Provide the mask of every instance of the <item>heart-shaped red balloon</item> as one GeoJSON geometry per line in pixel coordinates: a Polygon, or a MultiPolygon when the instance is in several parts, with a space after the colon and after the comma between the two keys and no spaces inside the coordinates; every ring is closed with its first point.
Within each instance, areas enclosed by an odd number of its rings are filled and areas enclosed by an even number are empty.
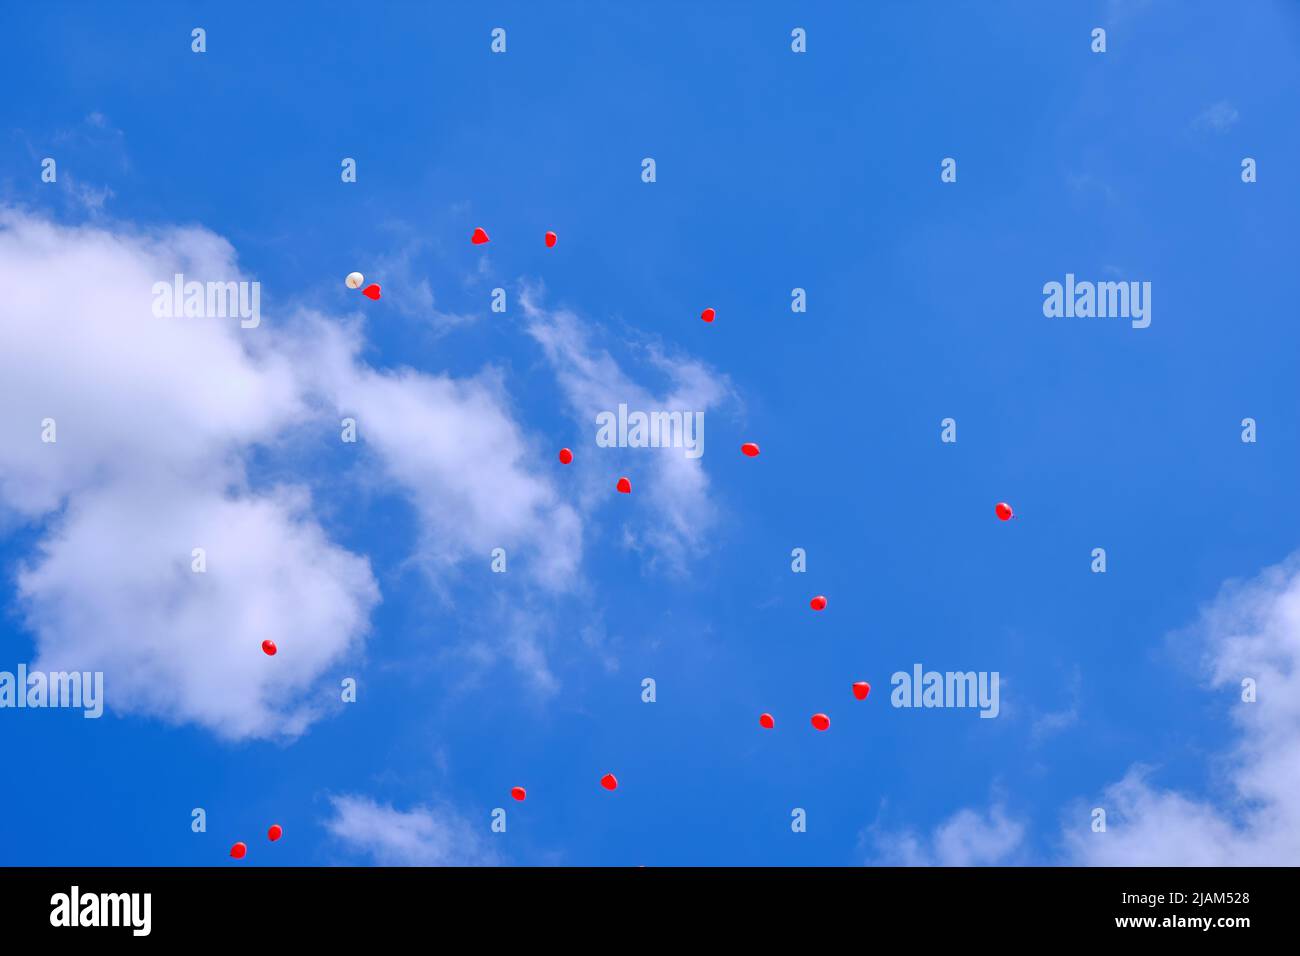
{"type": "Polygon", "coordinates": [[[273,842],[278,841],[281,837],[283,833],[282,826],[278,825],[272,825],[268,830],[268,839],[273,842]]]}
{"type": "Polygon", "coordinates": [[[547,247],[555,247],[558,238],[555,232],[551,231],[547,231],[545,234],[545,243],[547,247]]]}
{"type": "Polygon", "coordinates": [[[822,713],[818,713],[813,715],[811,719],[812,726],[819,731],[825,731],[829,729],[830,723],[828,716],[822,713]]]}
{"type": "Polygon", "coordinates": [[[707,323],[711,323],[715,320],[716,314],[715,310],[712,308],[706,308],[701,314],[701,319],[707,323]]]}
{"type": "Polygon", "coordinates": [[[470,241],[474,244],[484,244],[490,242],[488,235],[484,229],[480,227],[474,230],[470,241]]]}
{"type": "Polygon", "coordinates": [[[853,693],[856,699],[861,700],[865,700],[870,692],[870,683],[863,681],[856,682],[852,685],[853,693]]]}
{"type": "Polygon", "coordinates": [[[823,611],[827,606],[827,599],[823,595],[819,595],[812,598],[810,602],[811,609],[815,611],[823,611]]]}
{"type": "Polygon", "coordinates": [[[618,786],[617,778],[612,773],[608,773],[601,778],[601,786],[610,791],[616,790],[618,786]]]}
{"type": "Polygon", "coordinates": [[[231,847],[230,856],[235,859],[242,859],[246,856],[247,848],[243,842],[237,842],[231,847]]]}
{"type": "Polygon", "coordinates": [[[381,297],[381,289],[380,285],[372,283],[362,290],[362,294],[373,300],[379,300],[381,297]]]}
{"type": "Polygon", "coordinates": [[[524,801],[526,798],[526,791],[524,787],[516,786],[511,789],[511,796],[517,801],[524,801]]]}
{"type": "Polygon", "coordinates": [[[761,713],[759,720],[760,726],[765,729],[774,729],[774,717],[769,713],[761,713]]]}
{"type": "Polygon", "coordinates": [[[567,447],[561,449],[558,456],[560,462],[565,465],[570,464],[573,460],[573,452],[567,447]]]}
{"type": "Polygon", "coordinates": [[[278,649],[274,641],[268,639],[263,641],[261,647],[265,654],[269,656],[274,656],[277,652],[278,649]]]}
{"type": "Polygon", "coordinates": [[[742,444],[741,449],[743,454],[749,457],[757,457],[760,453],[759,446],[755,443],[750,442],[742,444]]]}
{"type": "Polygon", "coordinates": [[[616,487],[618,492],[628,494],[631,492],[631,485],[630,480],[626,477],[619,477],[616,487]]]}

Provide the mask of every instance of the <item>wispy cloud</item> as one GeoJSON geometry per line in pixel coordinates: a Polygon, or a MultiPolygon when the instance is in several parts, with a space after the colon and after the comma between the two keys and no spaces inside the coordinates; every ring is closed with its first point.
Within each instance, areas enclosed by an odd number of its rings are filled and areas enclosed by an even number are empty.
{"type": "Polygon", "coordinates": [[[488,299],[482,298],[482,308],[475,311],[448,311],[438,306],[433,286],[427,274],[421,271],[418,263],[432,254],[432,244],[403,223],[390,221],[389,226],[397,241],[396,250],[377,257],[367,265],[366,273],[383,286],[385,299],[404,316],[425,323],[435,337],[440,337],[458,328],[470,325],[482,319],[488,312],[488,299]]]}
{"type": "MultiPolygon", "coordinates": [[[[570,310],[545,308],[538,287],[526,287],[520,296],[529,334],[540,344],[568,402],[577,427],[594,438],[597,415],[626,403],[631,410],[687,410],[706,414],[736,400],[729,378],[696,359],[668,354],[660,345],[646,345],[639,352],[647,370],[667,381],[667,388],[654,389],[634,379],[607,350],[598,346],[578,316],[570,310]]],[[[709,494],[709,478],[704,466],[708,445],[704,458],[688,459],[679,448],[591,449],[590,462],[584,460],[579,466],[584,477],[584,510],[591,511],[610,500],[609,492],[621,466],[631,472],[636,500],[643,503],[642,520],[623,525],[623,543],[645,555],[648,568],[661,567],[673,573],[685,572],[689,557],[705,551],[719,514],[709,494]]]]}
{"type": "Polygon", "coordinates": [[[1059,709],[1036,715],[1031,723],[1031,735],[1035,742],[1040,742],[1077,724],[1079,716],[1083,682],[1081,669],[1076,665],[1071,669],[1065,690],[1065,706],[1059,709]]]}
{"type": "Polygon", "coordinates": [[[404,812],[365,796],[342,795],[330,797],[333,815],[324,822],[325,829],[341,842],[348,851],[362,855],[378,865],[391,866],[486,866],[501,863],[500,857],[481,834],[486,832],[486,824],[475,826],[448,806],[420,806],[404,812]]]}
{"type": "Polygon", "coordinates": [[[1207,131],[1217,133],[1224,133],[1237,123],[1239,116],[1237,109],[1227,100],[1221,100],[1208,107],[1194,118],[1192,126],[1199,131],[1207,131]]]}

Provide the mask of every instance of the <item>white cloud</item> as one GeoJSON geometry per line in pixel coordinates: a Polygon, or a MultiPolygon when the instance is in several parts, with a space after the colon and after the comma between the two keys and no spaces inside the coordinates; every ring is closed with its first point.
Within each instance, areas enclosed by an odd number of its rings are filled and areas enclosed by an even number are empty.
{"type": "Polygon", "coordinates": [[[37,667],[105,671],[106,708],[201,723],[228,737],[273,737],[299,734],[316,713],[310,689],[322,671],[360,641],[378,593],[366,560],[331,544],[311,516],[306,489],[289,485],[256,495],[247,486],[242,458],[254,443],[268,441],[305,412],[291,369],[279,355],[246,349],[236,320],[169,320],[152,315],[152,285],[180,270],[193,277],[238,277],[231,247],[210,233],[189,229],[136,234],[65,228],[9,210],[0,215],[0,281],[6,288],[0,361],[0,501],[22,520],[44,522],[45,535],[18,574],[18,591],[27,624],[37,637],[37,667]],[[208,573],[191,572],[191,549],[208,549],[208,573]],[[282,655],[269,660],[259,650],[264,637],[276,640],[282,655]],[[41,442],[42,419],[56,422],[57,443],[41,442]]]}
{"type": "MultiPolygon", "coordinates": [[[[1068,809],[1062,835],[1064,854],[1056,863],[1107,866],[1292,866],[1300,856],[1300,552],[1248,582],[1228,582],[1192,629],[1178,636],[1178,645],[1200,647],[1209,689],[1223,691],[1239,736],[1227,752],[1213,756],[1205,770],[1213,783],[1210,795],[1192,795],[1157,785],[1155,767],[1138,763],[1097,795],[1068,809]],[[1259,697],[1253,704],[1240,700],[1244,678],[1255,680],[1259,697]],[[1106,810],[1106,832],[1092,831],[1091,808],[1106,810]]],[[[986,816],[969,809],[958,812],[923,839],[910,832],[883,835],[874,828],[866,831],[880,851],[903,863],[951,865],[1012,862],[1019,854],[1026,831],[997,804],[986,816]]]]}
{"type": "Polygon", "coordinates": [[[1025,826],[1009,818],[1002,804],[995,804],[987,813],[981,813],[972,809],[962,809],[940,825],[929,836],[919,836],[913,831],[887,833],[873,827],[864,834],[864,841],[874,844],[871,862],[887,865],[916,866],[979,866],[1004,865],[1012,861],[1023,845],[1025,826]]]}
{"type": "Polygon", "coordinates": [[[480,835],[484,827],[474,825],[448,807],[417,807],[406,812],[364,796],[344,795],[330,798],[334,815],[325,822],[326,829],[354,852],[363,854],[381,866],[477,866],[498,864],[499,858],[480,835]]]}
{"type": "MultiPolygon", "coordinates": [[[[409,496],[421,521],[420,559],[434,578],[471,556],[485,561],[493,546],[511,548],[512,576],[544,592],[572,587],[581,555],[581,521],[539,470],[550,458],[530,443],[514,420],[500,376],[490,370],[469,378],[373,369],[360,361],[361,330],[314,316],[296,317],[291,327],[267,314],[257,329],[241,329],[237,319],[154,317],[152,286],[182,271],[189,280],[242,280],[231,245],[204,229],[67,228],[14,210],[0,208],[0,279],[7,291],[0,309],[0,405],[0,514],[39,529],[43,536],[19,572],[19,596],[41,665],[105,671],[107,709],[199,723],[226,737],[283,737],[301,733],[333,695],[320,683],[327,670],[358,651],[379,593],[367,560],[332,543],[313,515],[308,487],[291,479],[272,488],[252,488],[245,464],[256,448],[281,455],[299,430],[336,429],[342,413],[358,418],[358,458],[370,480],[409,496]],[[207,549],[208,573],[192,574],[189,555],[195,546],[207,549]],[[41,421],[57,421],[57,443],[41,442],[41,421]],[[280,648],[276,658],[265,658],[259,644],[269,636],[280,648]]],[[[532,666],[540,652],[522,644],[519,653],[532,666]]]]}
{"type": "Polygon", "coordinates": [[[226,496],[219,488],[184,485],[165,479],[155,482],[114,482],[76,496],[40,546],[40,558],[19,575],[19,594],[28,611],[27,623],[40,637],[38,669],[105,671],[107,707],[205,724],[227,737],[290,737],[301,733],[320,712],[321,698],[311,692],[318,679],[367,630],[367,616],[379,593],[365,559],[332,545],[309,513],[307,495],[299,488],[278,489],[267,495],[226,496]],[[207,574],[192,573],[189,550],[195,545],[206,548],[207,574]],[[270,660],[259,650],[263,638],[275,640],[280,652],[270,660]]]}
{"type": "Polygon", "coordinates": [[[280,357],[250,354],[234,333],[238,321],[156,319],[152,314],[152,285],[181,270],[190,275],[238,276],[231,247],[210,233],[183,229],[151,237],[114,234],[96,229],[68,229],[6,211],[0,214],[0,276],[7,285],[0,364],[6,413],[1,422],[0,499],[31,516],[56,508],[65,496],[106,481],[140,476],[171,477],[183,482],[201,481],[216,471],[218,480],[236,480],[241,469],[233,451],[269,437],[303,412],[290,368],[280,357]],[[58,421],[58,444],[40,442],[40,421],[48,416],[58,421]]]}
{"type": "Polygon", "coordinates": [[[486,562],[493,548],[503,547],[512,558],[523,558],[515,567],[549,590],[564,591],[573,584],[582,553],[581,522],[574,508],[561,501],[550,480],[531,469],[552,459],[549,453],[528,440],[511,416],[501,378],[492,370],[464,380],[409,371],[381,372],[352,365],[329,384],[337,412],[355,417],[366,449],[376,454],[388,479],[406,493],[418,511],[423,529],[421,555],[436,573],[471,556],[486,562]]]}
{"type": "Polygon", "coordinates": [[[1228,582],[1184,641],[1195,640],[1204,651],[1203,664],[1211,688],[1224,690],[1238,735],[1236,743],[1209,768],[1223,793],[1214,801],[1163,789],[1152,782],[1153,770],[1141,765],[1133,767],[1120,781],[1108,787],[1094,805],[1107,810],[1107,832],[1095,834],[1085,825],[1067,827],[1065,838],[1072,862],[1097,865],[1293,865],[1300,856],[1300,552],[1248,582],[1228,582]],[[1253,704],[1240,701],[1242,679],[1255,679],[1259,697],[1253,704]]]}

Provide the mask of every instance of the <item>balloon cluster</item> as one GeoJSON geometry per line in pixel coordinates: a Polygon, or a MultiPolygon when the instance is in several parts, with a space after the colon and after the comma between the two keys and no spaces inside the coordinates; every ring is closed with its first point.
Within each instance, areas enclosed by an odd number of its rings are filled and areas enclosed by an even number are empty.
{"type": "MultiPolygon", "coordinates": [[[[348,289],[361,289],[362,294],[373,300],[381,299],[381,287],[376,283],[365,285],[365,278],[361,272],[352,272],[344,280],[348,289]]],[[[822,732],[829,730],[832,721],[826,713],[818,712],[811,715],[810,722],[815,731],[822,732]]],[[[860,701],[866,700],[871,690],[868,681],[856,681],[851,686],[853,696],[860,701]]],[[[1005,522],[1016,516],[1012,508],[1006,501],[995,504],[995,513],[998,519],[1005,522]]],[[[473,245],[484,245],[491,241],[485,229],[477,226],[472,232],[470,240],[473,245]]],[[[598,782],[607,791],[616,791],[620,785],[614,773],[606,773],[598,782]]],[[[747,458],[757,458],[760,454],[759,444],[745,441],[740,447],[741,453],[747,458]]],[[[815,613],[825,611],[829,603],[824,595],[815,595],[808,604],[815,613]]],[[[615,483],[616,492],[629,495],[632,490],[631,478],[622,475],[615,483]]],[[[767,731],[775,728],[775,718],[771,713],[765,712],[759,715],[759,726],[767,731]]],[[[564,447],[558,451],[558,460],[563,465],[571,465],[575,459],[571,448],[564,447]]],[[[247,845],[238,841],[231,848],[230,857],[243,860],[247,853],[247,845]]],[[[524,802],[528,792],[521,785],[510,789],[510,796],[517,802],[524,802]]],[[[710,306],[702,311],[700,317],[705,324],[712,324],[717,316],[716,310],[710,306]]],[[[273,640],[262,641],[262,650],[268,656],[276,656],[278,648],[273,640]]],[[[555,231],[545,231],[544,242],[547,248],[554,248],[559,240],[555,231]]],[[[281,838],[283,831],[279,825],[273,825],[268,831],[268,839],[274,843],[281,838]]]]}

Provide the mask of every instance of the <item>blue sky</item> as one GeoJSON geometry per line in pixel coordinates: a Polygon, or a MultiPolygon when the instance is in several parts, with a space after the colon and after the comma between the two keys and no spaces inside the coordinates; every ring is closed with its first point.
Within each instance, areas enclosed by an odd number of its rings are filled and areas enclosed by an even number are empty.
{"type": "MultiPolygon", "coordinates": [[[[0,196],[12,238],[38,222],[68,230],[49,246],[8,242],[6,285],[36,282],[32,302],[57,301],[99,236],[166,279],[171,246],[262,283],[262,326],[175,348],[197,364],[139,402],[76,355],[78,321],[106,331],[141,319],[90,304],[43,330],[44,402],[73,393],[124,403],[131,436],[232,469],[228,494],[253,500],[289,483],[311,495],[305,518],[340,562],[318,571],[358,614],[292,691],[203,686],[203,707],[159,689],[176,672],[200,683],[211,641],[251,668],[295,667],[296,649],[314,639],[273,579],[252,575],[192,616],[173,591],[110,632],[116,542],[104,539],[55,585],[20,583],[77,516],[134,514],[118,491],[147,498],[133,440],[50,485],[23,451],[0,461],[3,670],[73,647],[104,663],[109,714],[95,722],[68,711],[0,711],[11,782],[0,795],[1,863],[223,865],[235,839],[251,846],[243,865],[420,862],[602,865],[1187,862],[1185,843],[1235,847],[1258,863],[1300,838],[1300,805],[1280,802],[1273,758],[1298,751],[1295,713],[1269,708],[1297,678],[1286,614],[1299,587],[1287,559],[1298,543],[1293,256],[1300,10],[1292,3],[1129,3],[616,4],[225,4],[208,10],[138,2],[110,11],[63,3],[10,11],[1,50],[0,196]],[[597,448],[592,411],[639,399],[706,411],[706,453],[692,466],[675,450],[597,448]],[[925,667],[1001,674],[1001,714],[891,708],[890,674],[925,667]],[[1066,276],[1151,282],[1152,323],[1044,317],[1041,287],[1066,276]],[[200,369],[232,342],[256,358],[258,387],[302,392],[263,428],[257,397],[233,399],[200,369]],[[275,721],[298,698],[331,702],[296,734],[234,724],[245,693],[275,721]],[[356,446],[339,442],[337,399],[383,418],[384,443],[363,413],[356,446]],[[273,660],[229,622],[286,621],[273,660]],[[343,287],[354,268],[384,287],[374,304],[343,287]],[[1117,810],[1106,835],[1087,830],[1095,806],[1117,810]],[[510,556],[506,575],[488,569],[495,533],[510,556]],[[1260,677],[1260,702],[1240,702],[1240,677],[1260,677]],[[357,703],[334,704],[345,676],[359,681],[357,703]],[[57,159],[58,183],[41,183],[41,158],[57,159]],[[942,418],[957,419],[957,443],[939,442],[942,418]],[[1242,157],[1258,160],[1258,183],[1241,182],[1242,157]],[[357,183],[340,182],[341,158],[357,159],[357,183]],[[489,832],[494,807],[507,808],[508,832],[489,832]],[[191,28],[207,29],[207,53],[191,52],[191,28]],[[793,547],[807,549],[808,572],[791,573],[793,547]],[[943,158],[957,159],[957,183],[939,181],[943,158]],[[790,311],[792,288],[807,289],[807,313],[790,311]],[[190,832],[192,808],[207,810],[207,833],[190,832]],[[1089,571],[1094,547],[1107,549],[1107,573],[1089,571]],[[1092,28],[1107,29],[1107,52],[1090,52],[1092,28]],[[1257,419],[1258,442],[1241,442],[1242,418],[1257,419]],[[792,28],[807,29],[807,53],[791,52],[792,28]],[[507,289],[506,314],[488,310],[495,287],[507,289]],[[506,53],[490,53],[493,27],[507,30],[506,53]],[[794,807],[807,810],[807,833],[790,831],[794,807]],[[642,678],[657,680],[657,702],[641,702],[642,678]],[[657,182],[641,182],[642,158],[656,159],[657,182]],[[823,735],[807,724],[821,710],[834,722],[823,735]],[[266,619],[232,605],[267,600],[266,619]],[[231,414],[205,447],[207,422],[231,414]]],[[[9,447],[36,440],[41,410],[15,378],[0,381],[9,447]]],[[[12,300],[0,313],[11,335],[34,314],[12,300]]],[[[59,453],[89,435],[70,410],[59,453]]]]}

